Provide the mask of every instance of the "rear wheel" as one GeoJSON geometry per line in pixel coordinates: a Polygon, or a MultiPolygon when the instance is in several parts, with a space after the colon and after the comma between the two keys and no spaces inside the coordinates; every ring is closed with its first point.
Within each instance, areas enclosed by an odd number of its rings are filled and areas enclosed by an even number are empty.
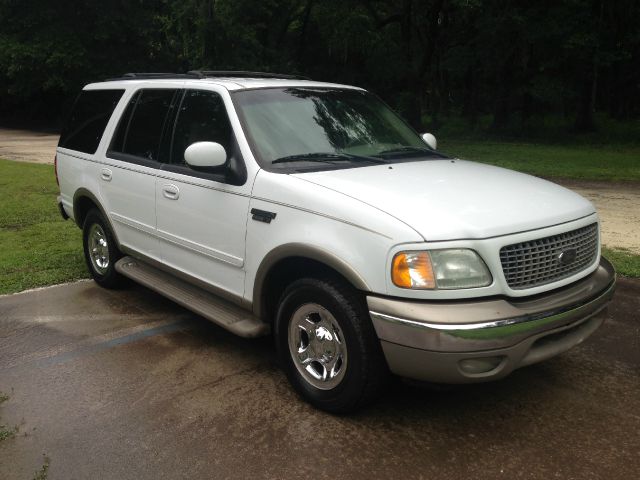
{"type": "Polygon", "coordinates": [[[121,258],[122,254],[118,249],[112,233],[108,224],[98,209],[92,209],[86,216],[83,226],[83,244],[85,259],[88,268],[94,280],[100,285],[106,288],[117,288],[121,286],[125,283],[125,279],[115,270],[115,262],[121,258]]]}
{"type": "Polygon", "coordinates": [[[279,358],[292,385],[303,398],[318,408],[335,413],[352,411],[365,405],[376,398],[388,377],[388,369],[379,343],[361,295],[346,282],[334,279],[305,278],[296,281],[287,288],[281,297],[275,327],[276,342],[279,358]]]}

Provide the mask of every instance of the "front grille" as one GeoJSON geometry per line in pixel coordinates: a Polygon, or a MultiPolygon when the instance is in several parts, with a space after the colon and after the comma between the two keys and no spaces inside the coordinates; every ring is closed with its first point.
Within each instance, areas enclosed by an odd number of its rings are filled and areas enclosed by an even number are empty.
{"type": "MultiPolygon", "coordinates": [[[[598,253],[598,225],[596,223],[571,231],[547,237],[509,245],[501,248],[500,257],[504,274],[509,287],[513,289],[526,289],[546,284],[569,277],[585,269],[595,261],[598,253]],[[559,258],[560,254],[575,248],[575,260],[565,263],[561,262],[559,258]]],[[[567,256],[571,257],[571,251],[567,256]]]]}

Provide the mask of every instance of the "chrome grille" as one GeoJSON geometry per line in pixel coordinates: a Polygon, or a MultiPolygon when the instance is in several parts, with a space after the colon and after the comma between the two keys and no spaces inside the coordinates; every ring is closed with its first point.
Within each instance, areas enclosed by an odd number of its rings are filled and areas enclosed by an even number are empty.
{"type": "Polygon", "coordinates": [[[500,257],[504,274],[509,287],[513,289],[526,289],[546,284],[569,277],[585,269],[595,261],[598,253],[598,225],[596,223],[571,231],[547,237],[509,245],[501,248],[500,257]],[[565,263],[560,260],[560,254],[575,248],[575,260],[565,263]]]}

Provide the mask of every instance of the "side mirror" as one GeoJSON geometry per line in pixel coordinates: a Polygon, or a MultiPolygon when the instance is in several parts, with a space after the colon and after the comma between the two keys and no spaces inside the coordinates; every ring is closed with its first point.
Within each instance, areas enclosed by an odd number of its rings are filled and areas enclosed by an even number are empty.
{"type": "Polygon", "coordinates": [[[192,143],[184,152],[184,157],[187,164],[192,167],[199,168],[207,168],[218,167],[224,165],[227,159],[227,154],[224,148],[221,144],[214,142],[203,142],[192,143]]]}
{"type": "Polygon", "coordinates": [[[430,133],[425,133],[421,134],[421,137],[426,144],[435,151],[437,148],[437,141],[434,135],[430,133]]]}

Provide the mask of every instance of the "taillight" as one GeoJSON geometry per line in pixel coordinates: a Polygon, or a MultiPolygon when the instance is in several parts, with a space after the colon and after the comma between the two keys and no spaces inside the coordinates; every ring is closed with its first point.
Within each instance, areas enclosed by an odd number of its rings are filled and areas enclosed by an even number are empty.
{"type": "Polygon", "coordinates": [[[59,186],[59,181],[57,167],[57,153],[54,157],[54,165],[55,177],[57,185],[59,186]]]}

